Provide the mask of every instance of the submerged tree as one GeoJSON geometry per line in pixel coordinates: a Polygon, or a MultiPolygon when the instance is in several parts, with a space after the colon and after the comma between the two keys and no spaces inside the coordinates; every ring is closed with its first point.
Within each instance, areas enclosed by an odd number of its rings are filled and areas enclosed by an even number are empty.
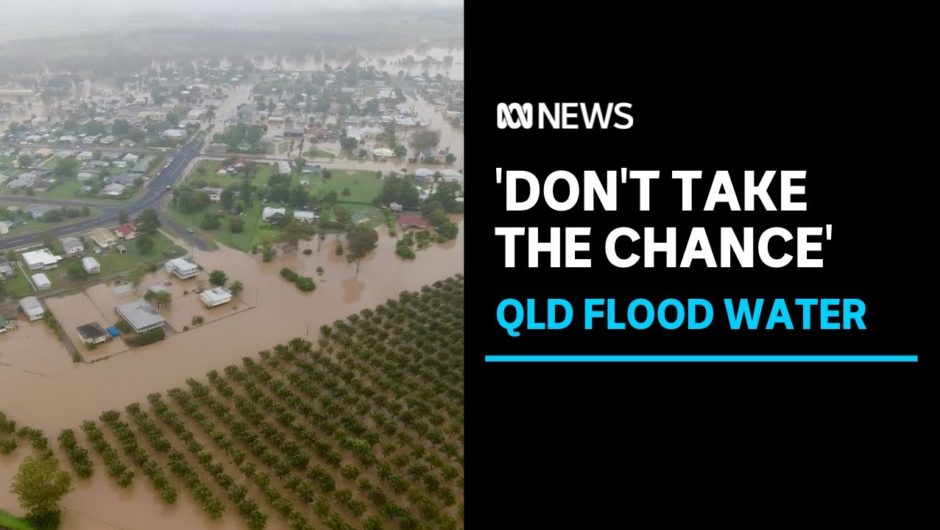
{"type": "Polygon", "coordinates": [[[347,235],[349,250],[347,257],[348,262],[355,262],[357,266],[356,273],[358,275],[361,259],[367,255],[377,247],[378,235],[374,229],[365,226],[359,225],[350,229],[347,235]]]}
{"type": "Polygon", "coordinates": [[[27,512],[30,519],[36,521],[48,520],[48,518],[57,518],[59,510],[59,503],[62,497],[69,491],[71,484],[71,478],[69,474],[60,468],[58,460],[48,451],[37,457],[29,455],[20,466],[14,478],[10,491],[18,496],[21,507],[27,512]]]}

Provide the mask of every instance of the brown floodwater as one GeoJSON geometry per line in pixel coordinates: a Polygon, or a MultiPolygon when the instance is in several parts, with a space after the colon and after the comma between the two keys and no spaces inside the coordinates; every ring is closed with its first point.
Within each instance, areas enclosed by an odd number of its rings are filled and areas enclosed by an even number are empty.
{"type": "MultiPolygon", "coordinates": [[[[413,290],[463,271],[463,221],[458,240],[419,251],[414,261],[404,261],[394,254],[395,242],[382,227],[377,250],[361,261],[358,276],[355,264],[334,253],[335,239],[329,235],[318,252],[316,240],[301,243],[300,249],[263,264],[259,257],[222,247],[213,252],[195,250],[195,261],[205,269],[197,279],[183,280],[168,277],[162,270],[144,278],[139,293],[155,283],[168,283],[174,299],[171,309],[161,310],[174,330],[165,341],[140,348],[126,349],[120,341],[113,342],[121,352],[99,362],[73,364],[65,349],[43,322],[28,323],[21,320],[17,330],[0,335],[0,408],[19,423],[43,429],[53,445],[61,428],[78,428],[82,420],[97,418],[102,411],[145,401],[147,394],[183,385],[188,377],[201,378],[206,372],[240,362],[241,358],[300,335],[315,341],[321,326],[397,296],[402,290],[413,290]],[[240,300],[212,309],[205,309],[192,290],[214,269],[224,270],[230,279],[245,284],[240,300]],[[279,276],[282,266],[317,280],[317,290],[306,294],[279,276]],[[194,314],[204,315],[206,323],[188,331],[182,332],[194,314]],[[323,267],[323,276],[317,275],[316,267],[323,267]],[[312,249],[312,255],[303,255],[303,249],[312,249]]],[[[145,480],[138,480],[129,491],[120,490],[98,464],[93,479],[81,482],[64,500],[63,530],[89,529],[240,528],[242,521],[236,514],[211,523],[185,490],[174,507],[165,506],[145,480]]],[[[113,305],[140,295],[115,293],[114,285],[99,284],[80,294],[56,299],[50,304],[68,334],[76,341],[75,326],[94,320],[113,324],[113,305]]],[[[19,460],[30,452],[22,445],[14,454],[0,458],[0,507],[14,508],[17,502],[6,490],[19,460]]],[[[268,528],[281,529],[283,522],[272,516],[268,528]]]]}

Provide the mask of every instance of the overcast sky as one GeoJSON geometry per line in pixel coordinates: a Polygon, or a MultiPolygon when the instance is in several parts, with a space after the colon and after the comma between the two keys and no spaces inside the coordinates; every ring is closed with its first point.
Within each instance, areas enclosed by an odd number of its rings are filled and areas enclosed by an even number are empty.
{"type": "Polygon", "coordinates": [[[144,18],[161,20],[161,26],[168,20],[178,20],[183,26],[197,23],[211,25],[215,22],[229,25],[240,21],[251,22],[252,17],[296,22],[298,17],[330,12],[350,12],[372,10],[412,12],[443,9],[462,9],[463,0],[0,0],[0,28],[15,32],[19,37],[36,36],[29,33],[46,31],[67,32],[69,28],[81,31],[108,28],[108,23],[134,21],[144,18]]]}

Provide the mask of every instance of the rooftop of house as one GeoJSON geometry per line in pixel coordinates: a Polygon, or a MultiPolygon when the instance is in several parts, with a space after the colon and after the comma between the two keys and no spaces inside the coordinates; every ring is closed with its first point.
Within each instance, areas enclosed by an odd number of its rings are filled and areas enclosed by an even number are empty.
{"type": "Polygon", "coordinates": [[[135,328],[140,329],[150,327],[156,324],[161,324],[165,322],[164,318],[146,301],[142,298],[134,301],[123,304],[116,307],[117,312],[135,328]]]}
{"type": "Polygon", "coordinates": [[[93,322],[79,326],[77,329],[82,339],[95,340],[108,335],[107,331],[102,326],[96,322],[93,322]]]}

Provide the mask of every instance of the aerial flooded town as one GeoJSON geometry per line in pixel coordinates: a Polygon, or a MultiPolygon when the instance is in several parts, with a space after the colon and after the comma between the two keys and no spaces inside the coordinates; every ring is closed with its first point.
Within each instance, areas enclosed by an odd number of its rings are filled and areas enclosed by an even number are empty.
{"type": "Polygon", "coordinates": [[[333,10],[316,3],[277,1],[263,7],[210,1],[121,7],[107,0],[75,12],[68,3],[52,2],[57,17],[13,9],[0,30],[0,528],[125,529],[407,529],[463,527],[463,40],[461,4],[386,6],[333,10]]]}

